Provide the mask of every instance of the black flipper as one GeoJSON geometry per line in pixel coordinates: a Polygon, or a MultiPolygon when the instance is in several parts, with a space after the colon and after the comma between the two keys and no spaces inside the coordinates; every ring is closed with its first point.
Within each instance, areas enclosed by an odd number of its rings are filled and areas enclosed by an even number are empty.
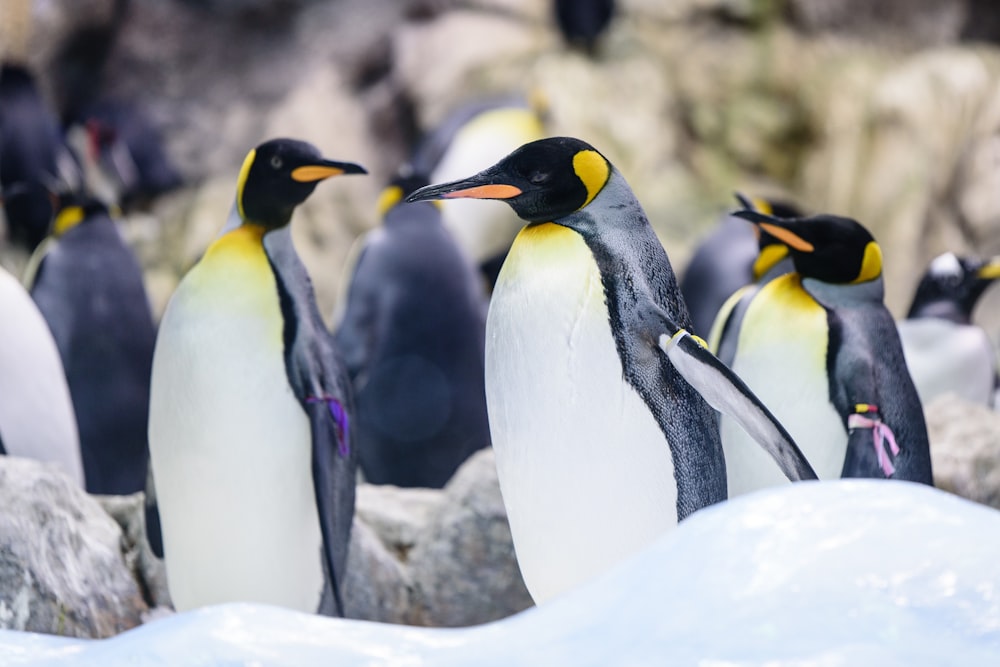
{"type": "Polygon", "coordinates": [[[292,389],[309,417],[312,435],[312,472],[323,543],[323,562],[329,577],[328,584],[333,594],[337,615],[344,616],[342,588],[354,511],[357,461],[357,452],[350,438],[350,416],[354,411],[353,397],[346,371],[317,308],[310,279],[292,244],[288,226],[267,233],[264,238],[264,247],[276,277],[284,322],[284,343],[286,367],[292,389]]]}
{"type": "Polygon", "coordinates": [[[644,326],[653,327],[643,335],[659,347],[686,381],[693,386],[714,409],[731,417],[772,456],[785,475],[792,481],[817,479],[816,474],[790,435],[761,401],[737,375],[717,358],[697,339],[674,323],[657,306],[649,305],[651,317],[645,318],[644,326]]]}
{"type": "Polygon", "coordinates": [[[148,466],[145,491],[144,506],[146,537],[152,551],[157,558],[163,559],[164,555],[161,526],[154,481],[150,466],[148,466]]]}
{"type": "Polygon", "coordinates": [[[6,455],[7,453],[6,449],[3,442],[2,435],[1,433],[0,435],[0,455],[6,455]]]}

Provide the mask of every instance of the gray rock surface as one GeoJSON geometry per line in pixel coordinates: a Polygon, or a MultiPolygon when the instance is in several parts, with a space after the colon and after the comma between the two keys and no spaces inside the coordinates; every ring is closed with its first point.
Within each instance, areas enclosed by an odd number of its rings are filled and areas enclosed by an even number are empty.
{"type": "Polygon", "coordinates": [[[123,534],[115,521],[104,512],[99,503],[80,489],[62,474],[36,461],[5,456],[0,458],[0,627],[76,637],[108,637],[138,625],[147,606],[122,552],[123,534]]]}
{"type": "Polygon", "coordinates": [[[946,394],[935,399],[925,407],[930,442],[935,482],[936,487],[1000,510],[1000,413],[983,406],[963,400],[952,394],[946,394]]]}
{"type": "Polygon", "coordinates": [[[443,500],[410,554],[409,564],[416,589],[419,624],[438,626],[462,626],[483,623],[504,617],[531,606],[532,602],[520,576],[497,479],[493,451],[488,447],[468,459],[445,488],[443,500]]]}

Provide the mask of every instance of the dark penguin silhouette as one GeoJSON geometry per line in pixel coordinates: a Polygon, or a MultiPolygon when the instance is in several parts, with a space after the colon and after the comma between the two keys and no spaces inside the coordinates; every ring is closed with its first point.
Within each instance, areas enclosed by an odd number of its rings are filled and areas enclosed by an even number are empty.
{"type": "Polygon", "coordinates": [[[75,122],[86,129],[94,144],[96,163],[112,181],[123,206],[143,205],[158,196],[180,187],[184,181],[164,149],[162,138],[150,119],[138,105],[110,99],[102,99],[82,111],[75,122]]]}
{"type": "Polygon", "coordinates": [[[360,465],[367,480],[374,483],[438,488],[444,485],[467,456],[490,443],[484,384],[485,303],[477,274],[442,223],[440,209],[433,203],[400,203],[402,198],[428,181],[424,176],[396,178],[382,197],[383,226],[367,235],[351,279],[344,313],[335,335],[355,387],[357,414],[354,433],[359,445],[360,465]]]}
{"type": "MultiPolygon", "coordinates": [[[[65,180],[74,172],[75,166],[63,141],[57,118],[44,101],[29,70],[22,66],[8,63],[0,66],[0,187],[5,191],[16,183],[34,183],[53,188],[60,179],[65,180]]],[[[48,234],[49,219],[36,216],[24,216],[22,211],[10,211],[4,204],[9,226],[8,234],[11,241],[32,251],[48,234]]]]}
{"type": "Polygon", "coordinates": [[[139,263],[119,232],[106,207],[95,199],[77,195],[62,196],[50,238],[38,249],[34,274],[29,276],[29,291],[52,331],[63,362],[79,429],[87,491],[96,494],[132,494],[145,488],[148,460],[147,430],[150,378],[155,329],[139,263]]]}
{"type": "Polygon", "coordinates": [[[566,41],[571,45],[581,47],[591,55],[595,53],[599,39],[612,19],[615,9],[613,0],[555,0],[555,13],[558,26],[566,41]]]}

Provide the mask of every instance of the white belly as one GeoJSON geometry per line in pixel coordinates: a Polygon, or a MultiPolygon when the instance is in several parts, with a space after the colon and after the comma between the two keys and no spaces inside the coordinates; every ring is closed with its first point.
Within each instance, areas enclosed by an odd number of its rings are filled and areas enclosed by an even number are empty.
{"type": "Polygon", "coordinates": [[[531,596],[539,603],[590,579],[644,547],[677,524],[673,461],[664,434],[636,391],[625,382],[609,324],[599,272],[586,245],[576,233],[551,224],[522,231],[505,264],[492,299],[487,326],[486,375],[488,409],[500,483],[521,571],[531,596]]]}
{"type": "MultiPolygon", "coordinates": [[[[798,279],[788,275],[764,287],[748,309],[742,325],[736,356],[732,367],[786,428],[821,479],[840,479],[846,453],[847,433],[842,419],[830,402],[826,368],[827,324],[825,311],[817,304],[807,308],[800,303],[790,308],[783,307],[771,299],[765,300],[760,296],[773,297],[773,291],[798,279]]],[[[772,458],[730,418],[723,416],[720,429],[727,467],[728,493],[732,497],[759,489],[789,483],[772,458]]]]}
{"type": "Polygon", "coordinates": [[[281,319],[272,275],[270,289],[253,283],[261,277],[227,267],[229,283],[206,282],[206,268],[201,264],[182,282],[161,323],[153,365],[150,414],[150,448],[163,531],[167,572],[171,595],[178,610],[231,601],[250,601],[273,604],[310,612],[317,611],[322,588],[321,541],[310,467],[311,436],[307,417],[289,388],[281,352],[281,319]]]}
{"type": "Polygon", "coordinates": [[[6,271],[0,268],[0,436],[9,455],[31,458],[52,463],[83,488],[84,480],[77,425],[64,370],[55,341],[41,313],[21,284],[6,271]]]}
{"type": "Polygon", "coordinates": [[[996,359],[992,345],[986,333],[979,327],[968,325],[960,325],[941,319],[931,317],[899,321],[898,326],[907,365],[924,406],[937,396],[947,393],[953,393],[964,399],[983,405],[990,405],[993,398],[993,389],[996,359]]]}

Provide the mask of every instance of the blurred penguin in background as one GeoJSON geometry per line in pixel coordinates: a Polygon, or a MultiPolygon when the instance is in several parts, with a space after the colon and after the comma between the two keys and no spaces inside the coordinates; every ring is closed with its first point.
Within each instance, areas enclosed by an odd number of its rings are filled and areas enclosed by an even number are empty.
{"type": "Polygon", "coordinates": [[[985,261],[971,257],[959,257],[949,251],[933,259],[918,285],[906,319],[897,323],[907,363],[922,402],[926,406],[934,397],[951,392],[966,400],[983,405],[994,405],[997,385],[997,357],[987,332],[972,322],[972,314],[981,296],[1000,276],[1000,256],[985,261]]]}
{"type": "MultiPolygon", "coordinates": [[[[5,270],[0,267],[0,398],[0,438],[2,453],[51,462],[83,489],[84,479],[76,420],[68,386],[57,346],[43,316],[21,283],[5,270]]],[[[13,199],[41,197],[43,202],[49,201],[47,193],[33,188],[24,188],[7,195],[13,199]]]]}
{"type": "Polygon", "coordinates": [[[613,17],[615,9],[613,0],[555,0],[554,7],[557,24],[567,44],[582,49],[592,57],[596,54],[600,39],[613,17]]]}
{"type": "Polygon", "coordinates": [[[55,339],[66,375],[78,425],[87,492],[97,494],[132,494],[145,488],[148,460],[147,430],[150,379],[155,330],[139,262],[122,237],[105,204],[89,195],[76,193],[59,195],[51,235],[37,248],[24,280],[55,339]]]}
{"type": "Polygon", "coordinates": [[[369,483],[441,488],[466,458],[491,442],[485,400],[484,370],[486,305],[479,276],[442,222],[441,208],[433,202],[401,203],[404,196],[429,183],[425,175],[417,174],[395,178],[383,193],[378,206],[384,224],[363,239],[334,338],[343,355],[354,386],[357,415],[354,428],[362,470],[369,483]]]}
{"type": "Polygon", "coordinates": [[[81,136],[90,144],[86,150],[94,152],[96,161],[107,182],[106,187],[111,190],[113,198],[127,211],[136,206],[143,207],[156,197],[176,189],[183,184],[182,178],[166,152],[160,135],[150,120],[137,105],[104,99],[84,109],[69,131],[71,137],[82,130],[81,136]]]}
{"type": "MultiPolygon", "coordinates": [[[[693,331],[698,335],[707,337],[711,330],[713,322],[727,300],[742,288],[765,280],[776,274],[776,266],[787,254],[786,248],[765,233],[761,234],[743,220],[728,213],[709,234],[700,242],[680,278],[679,286],[691,315],[693,331]]],[[[792,204],[746,197],[737,193],[737,198],[743,207],[784,218],[801,215],[792,204]]],[[[792,270],[790,259],[777,268],[778,275],[792,270]]]]}
{"type": "MultiPolygon", "coordinates": [[[[6,62],[0,68],[0,188],[7,191],[12,185],[29,183],[52,187],[61,182],[75,188],[80,182],[78,168],[63,140],[57,118],[40,94],[34,76],[26,66],[6,62]]],[[[8,197],[4,197],[8,229],[7,234],[10,241],[30,252],[48,235],[49,217],[40,215],[23,216],[23,211],[11,211],[8,197]]]]}
{"type": "MultiPolygon", "coordinates": [[[[519,146],[544,137],[544,102],[538,99],[529,101],[519,95],[494,98],[472,100],[458,107],[426,135],[415,150],[411,161],[414,173],[428,174],[431,182],[442,182],[456,179],[490,166],[519,146]]],[[[494,285],[505,257],[523,223],[510,210],[472,199],[442,201],[443,222],[465,254],[479,267],[489,288],[494,285]]]]}

